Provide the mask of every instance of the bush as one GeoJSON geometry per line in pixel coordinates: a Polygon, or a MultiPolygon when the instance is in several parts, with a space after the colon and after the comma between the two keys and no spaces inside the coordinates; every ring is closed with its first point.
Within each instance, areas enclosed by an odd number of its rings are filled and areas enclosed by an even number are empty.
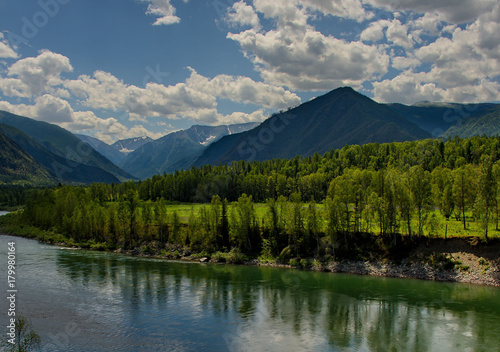
{"type": "Polygon", "coordinates": [[[302,268],[309,268],[310,266],[310,265],[309,261],[305,259],[301,259],[299,263],[299,266],[302,268]]]}
{"type": "Polygon", "coordinates": [[[104,251],[108,249],[108,247],[106,243],[100,242],[96,242],[98,243],[91,243],[90,245],[90,249],[100,251],[104,251]]]}
{"type": "Polygon", "coordinates": [[[318,259],[314,259],[312,263],[312,266],[315,270],[322,271],[324,270],[323,264],[318,259]]]}
{"type": "Polygon", "coordinates": [[[192,254],[191,257],[191,258],[197,260],[195,259],[199,259],[207,257],[211,257],[209,253],[205,251],[203,251],[201,252],[192,254]]]}
{"type": "Polygon", "coordinates": [[[232,248],[231,251],[226,254],[226,262],[232,264],[240,264],[244,263],[247,259],[247,257],[241,253],[239,251],[237,248],[232,248]]]}
{"type": "Polygon", "coordinates": [[[288,246],[284,248],[280,254],[278,259],[279,259],[280,262],[285,263],[289,262],[291,257],[291,250],[289,246],[288,246]]]}
{"type": "Polygon", "coordinates": [[[226,257],[227,255],[228,254],[217,251],[211,258],[213,261],[218,263],[222,262],[226,262],[226,257]]]}

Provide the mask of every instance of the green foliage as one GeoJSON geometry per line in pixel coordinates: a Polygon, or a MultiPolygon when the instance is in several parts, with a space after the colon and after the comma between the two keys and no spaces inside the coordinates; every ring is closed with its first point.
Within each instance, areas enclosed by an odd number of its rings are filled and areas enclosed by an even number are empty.
{"type": "Polygon", "coordinates": [[[248,258],[248,257],[243,254],[236,248],[232,248],[227,254],[226,252],[226,262],[232,264],[242,264],[249,259],[248,258]]]}
{"type": "Polygon", "coordinates": [[[39,335],[33,330],[31,323],[27,318],[23,316],[18,314],[15,320],[14,326],[15,334],[15,345],[9,342],[10,337],[4,335],[0,340],[0,346],[5,347],[1,351],[10,352],[26,352],[38,350],[41,346],[41,339],[39,335]]]}
{"type": "Polygon", "coordinates": [[[215,253],[228,261],[241,262],[241,253],[289,263],[291,258],[319,258],[325,256],[372,259],[372,251],[361,242],[379,238],[381,243],[371,243],[383,252],[390,252],[402,235],[412,237],[443,236],[446,228],[449,236],[493,235],[492,228],[500,220],[500,143],[498,139],[478,137],[465,140],[455,139],[442,143],[434,140],[377,145],[353,146],[308,158],[297,157],[290,160],[274,160],[263,162],[235,162],[230,165],[206,166],[152,178],[140,183],[128,182],[116,185],[94,184],[88,187],[66,186],[32,190],[14,189],[10,195],[26,200],[23,211],[0,219],[0,226],[10,226],[20,233],[53,243],[63,243],[101,250],[120,248],[148,253],[159,253],[170,245],[181,252],[186,246],[193,252],[215,253]],[[224,177],[231,187],[216,186],[221,194],[213,196],[208,204],[183,204],[178,201],[192,198],[192,188],[218,177],[224,177]],[[232,248],[230,256],[221,256],[232,248]],[[149,250],[148,243],[156,243],[149,250]],[[433,156],[439,151],[439,159],[433,156]],[[266,201],[259,205],[256,200],[266,201]]]}

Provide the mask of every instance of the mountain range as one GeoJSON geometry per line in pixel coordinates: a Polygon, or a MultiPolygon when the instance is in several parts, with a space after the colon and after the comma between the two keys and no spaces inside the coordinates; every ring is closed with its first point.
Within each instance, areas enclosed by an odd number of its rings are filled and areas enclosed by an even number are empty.
{"type": "Polygon", "coordinates": [[[157,140],[144,144],[128,155],[123,161],[119,163],[119,166],[140,178],[146,178],[156,174],[175,172],[174,171],[191,167],[208,145],[215,143],[224,136],[240,133],[251,129],[257,126],[257,123],[246,123],[242,124],[215,126],[207,126],[193,125],[188,129],[171,133],[157,140]]]}
{"type": "Polygon", "coordinates": [[[2,132],[4,125],[0,125],[0,185],[7,184],[27,185],[34,184],[50,184],[50,175],[34,158],[23,150],[17,143],[5,136],[2,132]]]}
{"type": "Polygon", "coordinates": [[[124,171],[87,144],[83,142],[70,132],[58,126],[5,112],[0,111],[0,132],[7,138],[32,157],[49,175],[52,182],[80,183],[103,182],[119,182],[136,178],[124,171]]]}
{"type": "Polygon", "coordinates": [[[193,125],[188,129],[171,133],[157,140],[141,137],[122,140],[110,145],[92,137],[73,134],[55,125],[0,111],[0,182],[42,184],[59,182],[78,183],[105,182],[119,182],[138,178],[143,179],[159,173],[168,173],[193,166],[226,163],[238,160],[263,160],[275,158],[291,158],[297,155],[307,156],[352,144],[380,143],[439,137],[467,137],[479,134],[500,135],[500,105],[490,103],[478,104],[466,104],[421,102],[410,106],[401,104],[380,104],[348,87],[342,87],[287,111],[274,114],[262,123],[216,126],[193,125]]]}
{"type": "Polygon", "coordinates": [[[327,94],[314,99],[286,112],[274,115],[252,130],[237,135],[224,137],[220,141],[209,146],[195,163],[197,165],[226,163],[237,160],[264,160],[274,158],[292,158],[298,155],[308,156],[317,152],[321,154],[334,148],[341,148],[348,144],[364,144],[372,142],[384,142],[405,141],[430,138],[431,134],[392,110],[385,105],[377,103],[369,98],[356,92],[351,88],[346,87],[337,89],[327,94]]]}
{"type": "Polygon", "coordinates": [[[485,111],[481,114],[475,112],[462,120],[459,120],[458,123],[449,128],[441,137],[453,137],[457,135],[463,138],[471,137],[475,135],[498,136],[500,135],[500,106],[496,106],[485,111]]]}

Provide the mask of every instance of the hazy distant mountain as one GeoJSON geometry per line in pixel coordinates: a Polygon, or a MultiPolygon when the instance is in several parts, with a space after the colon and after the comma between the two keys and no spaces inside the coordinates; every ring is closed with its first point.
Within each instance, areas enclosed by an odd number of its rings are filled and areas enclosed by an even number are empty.
{"type": "Polygon", "coordinates": [[[229,135],[246,131],[258,125],[257,123],[247,123],[243,124],[216,126],[205,126],[193,125],[188,129],[171,133],[157,140],[145,144],[131,153],[119,164],[123,169],[132,173],[140,178],[146,178],[156,174],[189,168],[200,155],[203,150],[209,145],[219,140],[222,136],[229,135]]]}
{"type": "Polygon", "coordinates": [[[483,111],[483,114],[478,115],[474,115],[450,127],[441,137],[451,137],[458,136],[464,138],[471,137],[477,135],[496,136],[500,136],[500,106],[497,105],[493,108],[483,111]]]}
{"type": "Polygon", "coordinates": [[[116,165],[117,165],[125,158],[127,154],[120,151],[114,147],[96,138],[84,135],[74,134],[83,141],[89,144],[97,151],[107,158],[116,165]]]}
{"type": "Polygon", "coordinates": [[[297,155],[309,156],[317,152],[321,154],[334,148],[341,148],[348,144],[363,144],[375,142],[379,143],[422,139],[432,137],[429,133],[420,128],[386,106],[378,103],[350,88],[346,87],[337,89],[286,112],[274,115],[252,130],[237,135],[227,136],[209,146],[194,165],[215,164],[230,162],[236,160],[263,160],[275,158],[291,158],[297,155]]]}
{"type": "Polygon", "coordinates": [[[134,151],[145,144],[150,142],[154,140],[149,137],[145,136],[141,137],[138,137],[121,140],[118,141],[111,145],[111,146],[125,155],[125,156],[134,151]]]}
{"type": "Polygon", "coordinates": [[[477,104],[438,103],[423,101],[410,106],[399,104],[386,104],[390,109],[406,118],[406,119],[435,136],[439,136],[453,126],[465,119],[471,116],[480,116],[486,113],[492,108],[496,106],[496,104],[487,103],[477,104]]]}
{"type": "Polygon", "coordinates": [[[95,175],[96,182],[115,182],[118,180],[123,180],[134,179],[134,177],[121,169],[95,150],[84,143],[77,137],[70,132],[58,126],[2,111],[0,111],[0,123],[13,127],[23,134],[13,133],[15,138],[7,136],[15,141],[41,164],[47,167],[46,163],[55,157],[59,158],[57,162],[61,167],[65,174],[73,173],[68,177],[76,182],[93,182],[92,173],[95,175]],[[83,176],[76,175],[81,168],[83,176]],[[38,159],[42,158],[44,162],[38,159]]]}
{"type": "Polygon", "coordinates": [[[5,184],[18,184],[22,185],[51,184],[51,177],[45,168],[36,162],[36,160],[25,151],[16,143],[2,133],[4,125],[0,125],[0,185],[5,184]]]}

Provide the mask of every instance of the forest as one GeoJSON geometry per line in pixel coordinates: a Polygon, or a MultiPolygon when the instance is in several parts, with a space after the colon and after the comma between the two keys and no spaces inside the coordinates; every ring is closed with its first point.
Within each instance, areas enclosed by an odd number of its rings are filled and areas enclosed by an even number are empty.
{"type": "Polygon", "coordinates": [[[66,186],[26,191],[21,198],[25,201],[24,209],[10,217],[18,226],[32,226],[56,234],[61,242],[100,249],[140,249],[145,252],[161,253],[169,244],[198,253],[226,253],[231,251],[287,261],[291,258],[359,255],[359,242],[381,239],[389,244],[405,238],[410,240],[447,235],[448,224],[469,229],[473,226],[485,241],[497,236],[500,217],[500,138],[482,136],[465,139],[427,140],[400,143],[356,145],[309,157],[298,157],[288,160],[277,159],[261,162],[236,161],[229,165],[207,166],[155,176],[144,181],[118,184],[93,184],[89,186],[66,186]],[[188,214],[177,212],[175,204],[193,203],[188,214]]]}

